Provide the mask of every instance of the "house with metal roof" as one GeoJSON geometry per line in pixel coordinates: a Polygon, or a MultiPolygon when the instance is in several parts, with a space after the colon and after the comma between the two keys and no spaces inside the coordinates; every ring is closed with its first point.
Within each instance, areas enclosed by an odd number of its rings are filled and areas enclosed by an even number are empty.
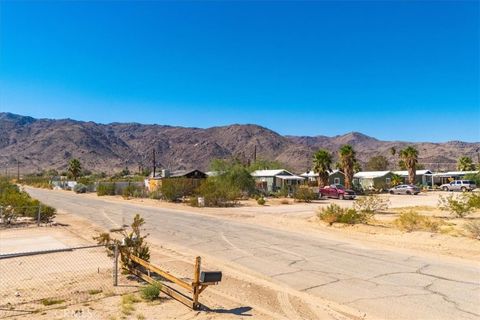
{"type": "MultiPolygon", "coordinates": [[[[432,171],[428,170],[416,170],[415,179],[415,184],[430,185],[431,185],[432,181],[432,171]]],[[[407,169],[402,171],[393,171],[393,173],[399,176],[403,179],[403,183],[409,183],[408,178],[408,173],[407,169]]]]}
{"type": "MultiPolygon", "coordinates": [[[[344,173],[337,169],[329,172],[329,184],[340,184],[344,185],[345,180],[345,176],[344,173]]],[[[318,185],[318,178],[319,174],[314,172],[313,170],[310,170],[306,172],[299,175],[304,178],[308,181],[309,185],[318,185]]]]}
{"type": "Polygon", "coordinates": [[[257,170],[251,173],[255,180],[258,189],[268,193],[271,192],[275,192],[283,188],[287,188],[289,192],[293,191],[294,187],[302,183],[305,179],[305,178],[294,174],[284,169],[275,169],[271,170],[257,170]]]}
{"type": "Polygon", "coordinates": [[[156,190],[161,187],[163,181],[170,179],[177,179],[182,178],[190,180],[192,184],[199,185],[202,180],[208,178],[207,174],[201,171],[196,169],[188,170],[178,170],[172,171],[165,169],[162,170],[153,177],[152,178],[153,173],[148,179],[145,180],[145,184],[149,191],[156,190]]]}
{"type": "Polygon", "coordinates": [[[362,171],[354,174],[353,179],[353,185],[361,188],[365,190],[372,189],[387,189],[391,187],[391,181],[394,174],[392,171],[362,171]]]}
{"type": "Polygon", "coordinates": [[[433,182],[436,185],[441,185],[447,183],[449,183],[456,180],[460,180],[464,179],[465,176],[469,174],[476,174],[480,173],[480,171],[448,171],[450,172],[446,172],[434,173],[432,174],[433,182]]]}

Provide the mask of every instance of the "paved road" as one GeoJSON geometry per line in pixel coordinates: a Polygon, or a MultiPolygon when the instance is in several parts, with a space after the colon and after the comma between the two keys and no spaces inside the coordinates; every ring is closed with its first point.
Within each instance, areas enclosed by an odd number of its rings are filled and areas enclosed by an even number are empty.
{"type": "Polygon", "coordinates": [[[200,252],[207,252],[227,261],[233,261],[245,267],[282,282],[297,290],[358,309],[373,318],[388,319],[480,319],[480,264],[454,262],[447,259],[426,258],[420,255],[408,255],[392,251],[380,250],[345,242],[330,240],[319,235],[290,232],[192,213],[150,207],[89,197],[61,192],[28,188],[29,194],[45,203],[89,219],[99,225],[111,228],[130,221],[135,213],[140,213],[145,219],[151,235],[163,242],[190,247],[200,252]]]}

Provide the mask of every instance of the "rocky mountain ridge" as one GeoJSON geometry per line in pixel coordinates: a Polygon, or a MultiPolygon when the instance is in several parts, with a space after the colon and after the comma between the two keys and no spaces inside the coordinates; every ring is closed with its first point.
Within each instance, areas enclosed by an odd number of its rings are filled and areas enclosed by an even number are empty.
{"type": "Polygon", "coordinates": [[[413,143],[397,141],[382,141],[357,132],[332,137],[322,136],[283,136],[269,129],[256,125],[241,125],[237,124],[206,129],[178,127],[162,125],[146,125],[135,123],[119,123],[103,124],[65,119],[58,120],[40,119],[8,113],[0,113],[0,168],[13,170],[19,160],[22,172],[31,172],[48,169],[62,170],[66,168],[68,160],[73,157],[79,158],[85,168],[94,171],[114,172],[127,167],[136,171],[140,166],[149,167],[152,162],[152,150],[155,149],[158,166],[174,170],[193,168],[207,170],[211,160],[215,158],[227,158],[235,156],[246,160],[252,159],[255,147],[258,158],[280,161],[288,168],[300,173],[311,167],[311,158],[313,153],[320,148],[326,148],[335,154],[342,144],[351,144],[356,149],[360,162],[366,162],[372,156],[385,155],[393,165],[398,159],[390,154],[390,148],[394,147],[398,150],[412,144],[419,150],[421,163],[434,170],[445,169],[454,169],[456,161],[460,156],[466,155],[476,159],[480,147],[480,143],[453,141],[442,143],[413,143]]]}

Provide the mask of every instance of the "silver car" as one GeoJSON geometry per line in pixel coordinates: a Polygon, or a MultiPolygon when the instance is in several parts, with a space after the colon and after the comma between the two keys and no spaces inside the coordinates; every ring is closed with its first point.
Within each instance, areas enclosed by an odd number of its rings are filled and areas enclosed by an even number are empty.
{"type": "Polygon", "coordinates": [[[470,191],[476,189],[476,185],[474,181],[468,180],[456,180],[456,181],[449,182],[451,183],[441,185],[440,188],[444,191],[463,191],[461,192],[470,191]]]}
{"type": "Polygon", "coordinates": [[[389,189],[389,193],[392,194],[398,194],[415,195],[419,193],[420,193],[420,189],[416,186],[415,185],[411,185],[403,184],[404,185],[399,185],[389,189]]]}

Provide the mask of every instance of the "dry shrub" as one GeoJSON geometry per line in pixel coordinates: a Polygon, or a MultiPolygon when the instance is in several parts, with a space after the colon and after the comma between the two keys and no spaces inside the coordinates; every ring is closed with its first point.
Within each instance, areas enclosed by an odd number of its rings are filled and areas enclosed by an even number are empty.
{"type": "Polygon", "coordinates": [[[464,228],[469,232],[472,237],[472,238],[480,240],[480,221],[472,221],[465,224],[464,228]]]}
{"type": "Polygon", "coordinates": [[[286,205],[290,204],[290,201],[287,199],[283,199],[279,202],[282,204],[286,205]]]}
{"type": "Polygon", "coordinates": [[[401,213],[400,215],[394,222],[397,227],[408,232],[415,231],[424,231],[437,232],[441,223],[441,222],[436,219],[418,214],[416,211],[411,210],[401,213]]]}
{"type": "Polygon", "coordinates": [[[313,200],[315,200],[316,196],[314,192],[308,187],[301,186],[295,190],[293,197],[294,197],[295,201],[300,202],[304,202],[309,203],[313,200]]]}
{"type": "Polygon", "coordinates": [[[353,205],[356,210],[363,213],[369,217],[369,218],[373,216],[376,212],[387,210],[389,206],[390,202],[388,199],[381,197],[377,195],[370,195],[362,197],[355,200],[353,205]]]}
{"type": "Polygon", "coordinates": [[[477,201],[476,196],[470,198],[471,196],[467,194],[453,195],[446,196],[440,196],[438,203],[439,210],[448,211],[456,217],[458,218],[462,218],[471,213],[475,208],[472,203],[475,205],[477,201]]]}
{"type": "Polygon", "coordinates": [[[336,222],[339,223],[349,224],[366,223],[368,219],[366,215],[354,209],[342,208],[336,204],[332,204],[322,209],[317,215],[319,219],[331,225],[336,222]]]}

